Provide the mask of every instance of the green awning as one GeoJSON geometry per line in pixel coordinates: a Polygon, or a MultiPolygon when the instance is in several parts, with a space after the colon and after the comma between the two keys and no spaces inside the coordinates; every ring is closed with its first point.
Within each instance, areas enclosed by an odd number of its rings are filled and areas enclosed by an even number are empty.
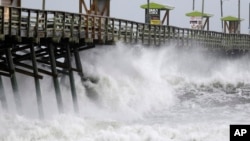
{"type": "MultiPolygon", "coordinates": [[[[187,15],[185,16],[194,17],[202,17],[202,12],[198,11],[193,11],[185,14],[187,15]]],[[[214,15],[211,14],[203,13],[203,17],[211,17],[214,15]]]]}
{"type": "Polygon", "coordinates": [[[239,19],[238,17],[230,16],[225,16],[227,17],[222,17],[221,20],[224,21],[241,21],[245,19],[239,19]]]}
{"type": "MultiPolygon", "coordinates": [[[[152,2],[153,3],[149,3],[149,9],[153,9],[168,10],[172,10],[175,8],[167,5],[164,5],[152,2]]],[[[148,4],[144,4],[140,6],[140,7],[144,9],[148,9],[148,4]]]]}

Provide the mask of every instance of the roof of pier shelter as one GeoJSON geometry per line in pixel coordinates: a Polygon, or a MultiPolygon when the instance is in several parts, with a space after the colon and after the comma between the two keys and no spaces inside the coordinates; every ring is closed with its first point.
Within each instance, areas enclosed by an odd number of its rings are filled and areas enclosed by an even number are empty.
{"type": "MultiPolygon", "coordinates": [[[[174,8],[174,7],[166,5],[159,4],[157,3],[152,2],[150,3],[149,4],[149,9],[153,9],[166,10],[173,10],[174,8]]],[[[144,4],[140,6],[142,9],[148,9],[148,4],[144,4]]]]}
{"type": "Polygon", "coordinates": [[[221,20],[224,21],[241,21],[245,19],[239,19],[238,17],[230,16],[225,16],[227,17],[222,17],[221,20]]]}
{"type": "Polygon", "coordinates": [[[201,16],[206,17],[211,17],[214,15],[212,14],[205,13],[201,14],[203,13],[199,11],[193,11],[185,14],[187,15],[185,16],[192,17],[203,17],[201,16]]]}

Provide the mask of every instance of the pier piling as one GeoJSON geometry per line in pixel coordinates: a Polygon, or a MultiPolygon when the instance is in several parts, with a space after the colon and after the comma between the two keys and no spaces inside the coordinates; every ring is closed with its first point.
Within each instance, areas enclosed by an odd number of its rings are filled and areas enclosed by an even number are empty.
{"type": "Polygon", "coordinates": [[[10,76],[11,83],[14,96],[15,100],[16,108],[19,115],[22,115],[23,113],[22,109],[22,105],[21,98],[19,93],[18,86],[16,78],[16,74],[14,64],[12,55],[11,50],[13,47],[14,49],[15,44],[11,44],[9,48],[6,49],[6,56],[8,64],[10,76]]]}
{"type": "Polygon", "coordinates": [[[42,96],[41,92],[40,83],[38,75],[39,75],[38,70],[36,58],[35,47],[33,42],[30,47],[30,52],[31,56],[29,57],[31,57],[33,69],[34,77],[36,92],[37,103],[38,107],[38,111],[40,119],[43,119],[44,117],[44,113],[42,100],[42,96]]]}
{"type": "Polygon", "coordinates": [[[6,113],[8,111],[8,107],[6,98],[5,93],[4,87],[3,84],[2,78],[0,75],[0,101],[3,109],[6,113]]]}
{"type": "Polygon", "coordinates": [[[75,113],[78,114],[79,112],[79,110],[77,97],[75,85],[74,75],[73,73],[71,61],[71,49],[68,41],[67,41],[65,42],[64,43],[64,47],[66,51],[65,60],[67,64],[67,68],[70,82],[71,90],[72,97],[75,113]]]}
{"type": "Polygon", "coordinates": [[[63,103],[62,99],[61,92],[58,79],[58,75],[56,67],[55,51],[54,53],[55,48],[52,43],[51,41],[48,41],[47,45],[49,54],[51,69],[52,75],[54,86],[56,96],[57,104],[59,112],[59,113],[63,113],[64,112],[63,103]]]}

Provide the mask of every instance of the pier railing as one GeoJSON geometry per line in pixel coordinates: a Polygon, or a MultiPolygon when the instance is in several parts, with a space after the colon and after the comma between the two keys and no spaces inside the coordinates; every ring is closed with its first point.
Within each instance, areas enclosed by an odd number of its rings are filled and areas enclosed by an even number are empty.
{"type": "Polygon", "coordinates": [[[152,25],[126,20],[101,16],[81,14],[59,11],[54,11],[31,9],[11,7],[6,7],[0,6],[0,33],[2,38],[7,35],[10,36],[15,36],[19,38],[28,37],[36,38],[38,42],[42,38],[52,38],[56,40],[60,40],[60,38],[69,38],[73,41],[79,41],[79,39],[83,39],[87,42],[106,43],[114,42],[120,40],[130,43],[136,43],[152,45],[159,45],[169,43],[174,43],[180,46],[193,46],[197,44],[207,47],[229,50],[233,49],[248,50],[250,47],[250,35],[244,34],[229,34],[212,31],[206,31],[175,27],[174,26],[152,25]]]}

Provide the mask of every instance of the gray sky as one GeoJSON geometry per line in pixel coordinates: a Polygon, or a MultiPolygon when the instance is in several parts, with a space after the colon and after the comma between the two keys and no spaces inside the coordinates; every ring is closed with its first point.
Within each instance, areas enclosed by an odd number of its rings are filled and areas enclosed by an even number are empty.
{"type": "MultiPolygon", "coordinates": [[[[111,0],[111,17],[126,19],[139,22],[144,22],[144,10],[140,8],[140,5],[147,3],[147,0],[111,0]]],[[[150,2],[154,2],[165,5],[170,5],[176,8],[170,12],[170,25],[181,27],[189,27],[189,17],[185,17],[185,13],[192,11],[192,0],[150,0],[150,2]]],[[[221,31],[221,23],[220,19],[221,15],[220,10],[220,0],[205,0],[205,5],[204,12],[215,15],[210,19],[210,30],[217,31],[221,31]]],[[[78,12],[78,0],[47,0],[46,5],[46,9],[53,10],[60,10],[74,12],[78,12]]],[[[249,19],[249,6],[250,0],[241,0],[241,16],[244,20],[242,21],[241,28],[241,33],[249,33],[248,27],[249,19]]],[[[238,0],[224,0],[223,5],[224,12],[224,16],[229,16],[229,15],[238,17],[238,0]]],[[[35,8],[40,8],[41,10],[42,4],[42,0],[22,0],[22,7],[35,8]]],[[[202,0],[195,0],[196,4],[195,5],[195,9],[201,11],[202,7],[202,0]]],[[[162,11],[161,16],[163,17],[164,13],[162,11]]],[[[89,0],[84,1],[89,2],[89,0]]]]}

